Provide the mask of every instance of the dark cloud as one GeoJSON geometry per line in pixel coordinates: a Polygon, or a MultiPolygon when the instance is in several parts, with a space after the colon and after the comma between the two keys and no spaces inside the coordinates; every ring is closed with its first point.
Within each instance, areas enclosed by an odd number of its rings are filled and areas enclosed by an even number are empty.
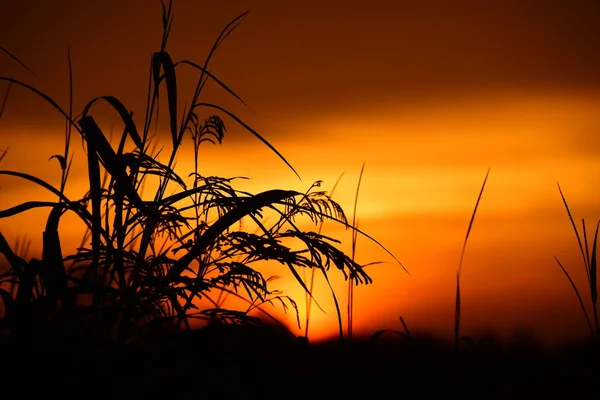
{"type": "MultiPolygon", "coordinates": [[[[225,43],[212,64],[212,70],[243,97],[257,113],[257,120],[280,121],[306,119],[329,113],[352,113],[365,108],[377,108],[386,104],[419,101],[475,91],[481,92],[505,89],[524,90],[531,88],[600,88],[600,4],[596,1],[441,1],[311,1],[295,2],[269,1],[175,1],[174,5],[176,17],[170,47],[174,57],[202,61],[220,28],[244,10],[251,9],[251,14],[225,43]]],[[[40,82],[27,75],[4,56],[1,61],[2,72],[25,78],[47,91],[66,105],[67,82],[66,52],[70,44],[75,71],[76,103],[80,108],[92,96],[115,94],[140,113],[145,99],[149,56],[160,40],[160,3],[147,1],[60,1],[25,0],[21,2],[3,2],[0,6],[0,45],[14,52],[40,76],[40,82]]],[[[14,95],[9,110],[17,122],[31,121],[25,110],[30,101],[14,95]]],[[[51,109],[36,109],[37,120],[46,121],[51,109]]],[[[191,88],[193,74],[185,73],[181,81],[191,88]]],[[[215,100],[233,104],[215,92],[210,92],[215,100]]]]}

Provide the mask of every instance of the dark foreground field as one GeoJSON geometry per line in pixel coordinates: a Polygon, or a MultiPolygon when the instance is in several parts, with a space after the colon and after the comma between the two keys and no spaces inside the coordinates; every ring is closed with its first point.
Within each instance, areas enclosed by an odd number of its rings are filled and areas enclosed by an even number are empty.
{"type": "Polygon", "coordinates": [[[71,338],[68,342],[58,340],[44,344],[20,346],[6,341],[2,346],[2,379],[6,389],[19,387],[22,394],[47,396],[55,394],[65,398],[119,398],[163,395],[167,398],[321,398],[328,396],[354,398],[359,395],[369,398],[422,397],[459,395],[464,398],[541,398],[545,396],[569,398],[600,398],[600,374],[598,346],[589,344],[564,347],[558,350],[543,350],[531,343],[515,343],[504,346],[482,342],[474,346],[466,344],[457,350],[438,342],[426,340],[369,342],[310,344],[298,342],[263,329],[251,328],[218,329],[180,333],[163,337],[156,337],[134,348],[114,345],[95,345],[71,338]]]}

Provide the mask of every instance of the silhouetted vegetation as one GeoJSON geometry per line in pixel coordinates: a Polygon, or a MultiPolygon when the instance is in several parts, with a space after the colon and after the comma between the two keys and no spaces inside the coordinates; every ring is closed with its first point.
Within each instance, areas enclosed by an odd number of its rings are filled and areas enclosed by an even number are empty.
{"type": "Polygon", "coordinates": [[[600,225],[600,221],[597,223],[593,239],[593,243],[590,250],[590,245],[588,241],[588,235],[584,219],[582,219],[582,224],[583,242],[569,208],[567,203],[559,184],[558,188],[574,231],[583,260],[590,294],[590,299],[592,307],[591,313],[593,318],[593,324],[588,311],[588,310],[578,289],[568,272],[555,255],[556,261],[570,283],[576,295],[590,331],[591,337],[600,340],[600,328],[598,319],[597,298],[598,297],[597,290],[597,246],[598,232],[600,225]]]}
{"type": "MultiPolygon", "coordinates": [[[[71,102],[66,110],[44,93],[24,82],[8,77],[0,78],[10,85],[27,89],[50,103],[67,121],[64,153],[55,155],[62,171],[60,188],[25,173],[1,170],[0,174],[19,178],[44,188],[57,197],[58,201],[29,201],[0,212],[0,218],[6,218],[41,207],[50,209],[43,237],[42,258],[26,260],[15,253],[0,233],[0,249],[11,268],[0,276],[0,291],[4,305],[3,326],[14,338],[46,338],[55,334],[80,337],[93,337],[98,340],[130,342],[150,333],[191,327],[191,319],[199,319],[211,323],[260,323],[248,313],[266,303],[296,309],[295,300],[269,289],[268,280],[255,266],[263,262],[277,262],[289,270],[303,288],[310,293],[298,269],[317,269],[326,276],[332,266],[358,284],[370,283],[371,279],[359,264],[336,247],[339,241],[316,232],[300,230],[296,220],[306,218],[317,224],[327,218],[351,228],[341,207],[315,182],[305,193],[276,189],[254,194],[234,189],[234,183],[242,177],[227,178],[201,175],[198,149],[208,143],[221,144],[226,131],[225,121],[215,111],[232,120],[269,147],[297,175],[292,166],[267,140],[227,109],[204,100],[202,94],[207,82],[212,81],[243,103],[235,93],[208,71],[210,59],[226,37],[234,31],[248,13],[243,13],[228,24],[219,35],[203,65],[188,61],[173,61],[166,47],[173,20],[171,4],[162,3],[163,35],[160,48],[152,57],[147,106],[141,125],[135,120],[131,111],[114,96],[103,96],[90,100],[80,114],[74,117],[72,98],[73,84],[70,56],[69,67],[71,102]],[[70,145],[75,131],[85,142],[89,190],[82,199],[73,200],[65,193],[73,156],[70,145]],[[85,225],[87,232],[76,254],[62,255],[58,225],[66,212],[76,214],[85,225]],[[93,109],[100,102],[108,103],[124,125],[116,150],[94,118],[93,109]],[[166,97],[170,144],[166,163],[160,160],[161,151],[157,151],[157,132],[151,133],[162,96],[166,97]],[[197,70],[199,77],[187,108],[181,109],[176,71],[185,67],[197,70]],[[173,168],[186,140],[192,147],[195,160],[191,187],[173,168]],[[243,299],[250,305],[246,310],[226,309],[215,297],[214,292],[225,292],[243,299]],[[153,196],[143,195],[144,187],[153,184],[158,186],[153,196]],[[214,307],[203,308],[196,305],[199,299],[208,300],[214,307]],[[257,233],[242,228],[242,222],[255,228],[257,233]],[[268,223],[264,213],[269,213],[274,222],[268,223]]],[[[5,52],[22,65],[13,54],[5,52]]]]}
{"type": "MultiPolygon", "coordinates": [[[[94,396],[196,395],[208,398],[331,396],[448,395],[484,398],[521,398],[598,393],[598,342],[593,340],[577,347],[548,350],[524,337],[506,345],[492,338],[476,341],[460,333],[460,281],[463,255],[487,179],[486,175],[468,226],[457,274],[453,345],[412,333],[401,316],[402,331],[385,328],[364,339],[352,334],[353,285],[371,283],[371,278],[354,258],[358,233],[374,241],[393,257],[379,242],[359,229],[356,207],[364,166],[360,173],[351,223],[330,194],[320,189],[320,180],[304,192],[276,189],[254,194],[234,188],[240,177],[205,176],[201,172],[200,146],[221,144],[227,130],[225,120],[232,121],[273,151],[294,173],[298,174],[270,142],[226,108],[202,99],[203,90],[210,81],[244,104],[232,90],[207,70],[210,60],[223,41],[238,27],[248,13],[241,14],[223,29],[202,65],[189,61],[174,61],[166,49],[173,21],[172,4],[161,2],[163,34],[159,51],[152,55],[146,110],[140,122],[130,109],[113,95],[91,99],[79,114],[74,115],[72,69],[69,57],[70,103],[65,109],[46,94],[19,79],[0,77],[8,85],[0,107],[0,118],[12,89],[23,88],[44,99],[66,119],[64,153],[54,155],[62,174],[59,188],[23,172],[0,170],[0,175],[21,179],[45,189],[56,201],[32,200],[0,211],[0,218],[8,218],[35,209],[48,208],[41,258],[26,259],[30,242],[20,237],[13,247],[0,232],[0,250],[9,266],[0,276],[0,329],[4,335],[0,344],[5,382],[26,382],[18,387],[19,393],[94,396]],[[257,266],[269,261],[287,269],[306,292],[307,313],[304,333],[307,338],[315,272],[328,278],[332,266],[348,280],[347,340],[314,344],[299,340],[263,307],[267,304],[293,310],[301,325],[295,301],[270,287],[271,278],[263,276],[257,266]],[[70,198],[67,188],[74,155],[71,146],[74,134],[80,136],[86,152],[88,191],[81,199],[70,198]],[[75,214],[87,229],[76,253],[63,255],[58,225],[65,213],[75,214]],[[122,123],[123,133],[112,143],[93,116],[94,105],[106,102],[122,123]],[[351,255],[338,249],[339,241],[320,233],[324,220],[336,221],[352,231],[351,255]],[[191,68],[200,75],[186,107],[182,109],[176,73],[182,68],[191,68]],[[166,104],[170,152],[160,150],[156,128],[160,104],[166,104]],[[189,145],[194,158],[194,170],[185,178],[175,171],[176,160],[189,145]],[[223,292],[248,303],[245,309],[229,309],[222,302],[223,292]],[[319,229],[310,232],[299,227],[300,219],[310,220],[319,229]],[[259,308],[267,318],[263,320],[250,314],[259,308]],[[197,319],[206,326],[201,330],[191,329],[197,319]],[[469,342],[470,346],[457,346],[461,339],[469,342]],[[157,186],[149,196],[147,186],[157,186]]],[[[559,266],[573,286],[593,338],[598,338],[596,255],[598,224],[591,249],[583,222],[583,244],[561,190],[562,198],[573,225],[585,264],[591,295],[593,322],[576,285],[560,262],[559,266]]],[[[331,289],[336,308],[340,339],[344,339],[341,308],[335,292],[331,289]]],[[[14,54],[0,47],[9,58],[27,68],[14,54]]],[[[1,162],[8,150],[0,150],[1,162]]]]}

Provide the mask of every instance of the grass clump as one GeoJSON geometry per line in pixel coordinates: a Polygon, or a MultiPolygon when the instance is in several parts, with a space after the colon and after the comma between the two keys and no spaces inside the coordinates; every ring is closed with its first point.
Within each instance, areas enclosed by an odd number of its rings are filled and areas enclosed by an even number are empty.
{"type": "Polygon", "coordinates": [[[587,285],[589,290],[592,309],[588,311],[580,291],[568,272],[556,256],[554,257],[562,271],[565,275],[572,287],[577,298],[586,321],[591,337],[597,341],[600,340],[600,332],[597,303],[598,298],[597,271],[597,243],[600,221],[597,222],[593,238],[593,242],[590,250],[590,244],[588,241],[588,233],[586,228],[585,219],[581,220],[582,228],[582,235],[578,230],[564,195],[558,183],[557,185],[564,205],[575,234],[582,258],[586,274],[587,285]]]}
{"type": "Polygon", "coordinates": [[[103,96],[90,100],[76,117],[73,111],[73,75],[69,57],[70,99],[68,110],[64,109],[49,96],[27,83],[8,77],[0,77],[11,86],[23,88],[42,98],[57,110],[66,120],[64,154],[54,155],[61,167],[61,182],[58,188],[37,177],[16,171],[0,170],[0,175],[16,177],[42,187],[55,197],[55,201],[29,201],[0,212],[0,218],[6,218],[35,209],[50,209],[43,235],[42,257],[27,260],[14,252],[0,232],[0,250],[11,267],[0,276],[0,293],[4,307],[1,324],[11,337],[30,339],[57,334],[129,343],[149,334],[192,327],[194,319],[210,323],[259,323],[248,312],[267,303],[296,308],[296,302],[269,288],[269,281],[256,267],[264,262],[277,262],[286,267],[310,296],[310,290],[298,274],[301,269],[317,270],[327,278],[331,266],[358,285],[371,283],[371,279],[359,264],[336,247],[340,241],[317,232],[299,229],[298,219],[307,218],[317,225],[328,218],[376,241],[348,223],[343,210],[316,182],[304,193],[292,190],[274,189],[255,194],[235,189],[234,185],[241,177],[204,176],[200,171],[199,148],[207,143],[220,144],[226,132],[225,118],[234,122],[267,146],[297,175],[290,163],[266,139],[226,108],[203,100],[201,95],[208,82],[214,83],[243,103],[235,93],[208,70],[209,63],[216,50],[246,17],[247,12],[232,20],[221,32],[202,65],[186,60],[174,62],[166,48],[173,21],[172,3],[161,2],[163,32],[160,49],[152,55],[145,113],[140,123],[129,108],[114,96],[103,96]],[[88,191],[81,199],[71,199],[66,189],[73,159],[72,134],[81,136],[86,151],[88,191]],[[87,231],[75,254],[63,255],[58,225],[66,213],[75,214],[87,231]],[[94,106],[105,102],[122,122],[123,130],[115,148],[94,117],[94,106]],[[183,67],[194,69],[199,75],[188,106],[181,108],[176,73],[183,67]],[[170,148],[163,163],[153,127],[159,118],[159,104],[166,99],[170,148]],[[190,184],[174,170],[186,140],[191,142],[195,162],[190,184]],[[226,309],[217,297],[221,293],[227,293],[245,300],[250,306],[246,309],[226,309]],[[142,195],[145,187],[154,183],[156,188],[152,196],[142,195]],[[268,223],[265,213],[276,216],[275,222],[268,223]],[[255,228],[255,234],[242,228],[249,224],[255,228]],[[200,299],[212,306],[198,307],[200,299]]]}

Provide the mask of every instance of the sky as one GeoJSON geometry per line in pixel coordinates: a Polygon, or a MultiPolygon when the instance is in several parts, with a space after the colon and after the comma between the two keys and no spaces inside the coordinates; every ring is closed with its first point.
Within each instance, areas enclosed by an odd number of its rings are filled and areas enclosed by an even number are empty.
{"type": "MultiPolygon", "coordinates": [[[[383,261],[367,268],[375,284],[355,289],[355,329],[367,334],[383,328],[399,329],[398,316],[403,316],[410,329],[452,337],[456,269],[469,220],[487,169],[492,168],[466,251],[462,281],[464,334],[506,334],[527,329],[550,341],[586,336],[586,325],[572,290],[553,257],[557,256],[581,286],[586,282],[577,244],[557,187],[559,182],[577,221],[584,217],[590,227],[599,219],[600,5],[594,1],[394,1],[305,1],[298,4],[275,1],[174,1],[174,26],[167,49],[174,58],[201,63],[224,25],[245,11],[251,11],[236,31],[227,39],[212,60],[210,69],[248,104],[248,108],[212,85],[205,96],[234,112],[271,142],[301,174],[302,182],[260,142],[230,121],[223,146],[204,149],[202,166],[212,173],[251,176],[248,188],[255,191],[277,188],[305,189],[318,178],[329,191],[344,172],[334,197],[351,214],[360,167],[366,163],[357,208],[361,228],[376,238],[408,268],[412,279],[387,254],[362,237],[357,250],[359,262],[383,261]]],[[[63,106],[68,107],[68,50],[73,64],[74,108],[78,113],[92,97],[110,94],[119,98],[138,115],[143,116],[150,56],[161,45],[160,2],[140,1],[0,1],[0,44],[35,72],[35,77],[4,55],[0,56],[0,75],[18,78],[45,92],[63,106]]],[[[62,151],[64,122],[53,109],[26,91],[13,88],[0,123],[0,148],[10,147],[1,167],[36,174],[57,184],[60,174],[57,163],[47,158],[62,151]]],[[[315,298],[327,312],[311,311],[311,333],[315,338],[335,334],[336,323],[329,294],[318,280],[315,298]]],[[[44,213],[0,221],[0,229],[9,239],[27,233],[32,239],[32,251],[39,247],[44,213]]],[[[25,182],[1,177],[0,210],[44,194],[25,182]]],[[[183,70],[179,78],[182,99],[189,98],[197,77],[192,70],[183,70]]],[[[303,292],[283,274],[277,285],[297,299],[303,313],[303,292]]],[[[68,191],[81,192],[86,180],[85,168],[74,172],[68,191]]],[[[102,106],[97,108],[107,131],[120,129],[102,106]]],[[[75,163],[84,166],[80,142],[74,140],[75,163]]],[[[65,240],[77,243],[78,230],[64,227],[65,240]]],[[[189,169],[194,163],[190,155],[181,157],[178,167],[189,169]]],[[[341,278],[335,284],[342,299],[347,288],[341,278]]],[[[351,234],[335,230],[346,243],[351,234]]]]}

